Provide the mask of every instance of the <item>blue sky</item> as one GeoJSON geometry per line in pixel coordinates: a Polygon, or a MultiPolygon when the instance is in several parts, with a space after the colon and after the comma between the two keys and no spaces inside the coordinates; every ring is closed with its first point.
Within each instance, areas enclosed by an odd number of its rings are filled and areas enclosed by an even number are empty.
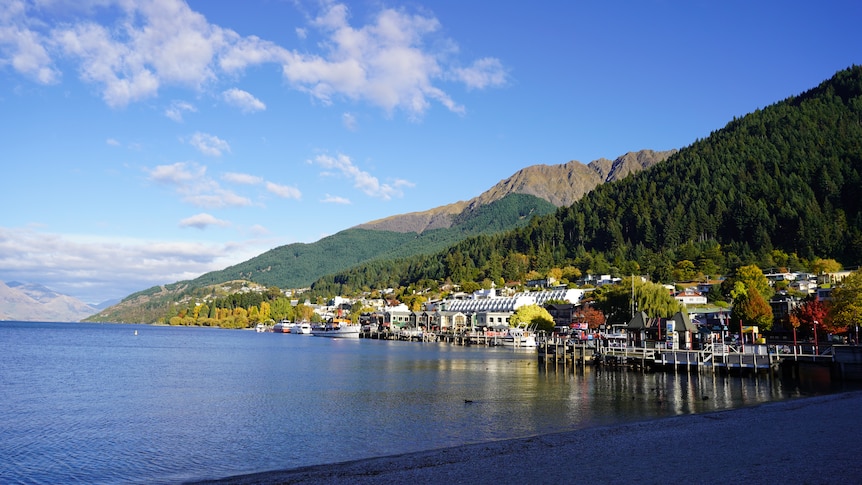
{"type": "Polygon", "coordinates": [[[281,245],[315,240],[361,223],[399,213],[419,211],[474,197],[525,166],[614,158],[633,150],[682,148],[738,117],[813,87],[837,71],[862,62],[862,2],[854,1],[560,1],[518,2],[409,1],[197,0],[6,0],[0,7],[0,134],[4,170],[0,183],[0,281],[36,282],[93,303],[224,268],[281,245]]]}

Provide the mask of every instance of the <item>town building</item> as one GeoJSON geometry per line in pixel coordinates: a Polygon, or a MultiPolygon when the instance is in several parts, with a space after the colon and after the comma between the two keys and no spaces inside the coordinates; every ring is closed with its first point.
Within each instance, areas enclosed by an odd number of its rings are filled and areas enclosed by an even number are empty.
{"type": "Polygon", "coordinates": [[[681,291],[674,294],[674,298],[682,304],[687,306],[692,305],[707,305],[707,297],[703,294],[693,287],[688,287],[681,291]]]}

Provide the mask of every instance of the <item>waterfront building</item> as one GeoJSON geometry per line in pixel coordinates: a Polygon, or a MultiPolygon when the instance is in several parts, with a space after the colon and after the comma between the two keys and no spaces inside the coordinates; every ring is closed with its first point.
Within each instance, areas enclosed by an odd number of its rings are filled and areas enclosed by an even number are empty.
{"type": "Polygon", "coordinates": [[[698,338],[698,329],[692,322],[687,313],[683,312],[678,312],[669,318],[651,318],[644,312],[637,312],[625,327],[627,338],[627,345],[637,347],[649,347],[654,346],[658,348],[677,349],[683,349],[690,350],[695,348],[695,343],[698,338]]]}
{"type": "Polygon", "coordinates": [[[415,327],[416,319],[416,315],[407,306],[402,303],[393,307],[389,307],[384,313],[383,325],[389,328],[409,326],[412,322],[415,327]]]}
{"type": "MultiPolygon", "coordinates": [[[[573,305],[579,303],[588,290],[563,288],[551,290],[517,293],[512,296],[497,296],[497,292],[494,288],[487,290],[480,290],[470,295],[460,295],[454,298],[426,303],[425,311],[415,315],[413,321],[415,325],[429,329],[453,329],[457,331],[470,330],[509,325],[511,315],[521,306],[534,304],[544,306],[551,301],[563,301],[573,305]]],[[[410,323],[409,317],[404,314],[395,315],[391,318],[410,323]]]]}
{"type": "Polygon", "coordinates": [[[436,311],[426,311],[421,313],[418,319],[419,325],[432,331],[436,331],[449,332],[449,331],[462,332],[466,330],[470,325],[470,316],[458,311],[448,311],[438,310],[436,311]]]}
{"type": "Polygon", "coordinates": [[[564,301],[574,304],[580,303],[587,290],[581,289],[556,289],[551,290],[532,292],[522,292],[510,297],[490,297],[485,291],[478,297],[475,293],[472,298],[464,299],[448,299],[430,304],[428,309],[437,310],[458,311],[466,313],[486,313],[489,318],[491,313],[512,313],[522,306],[534,304],[543,306],[550,301],[564,301]]]}

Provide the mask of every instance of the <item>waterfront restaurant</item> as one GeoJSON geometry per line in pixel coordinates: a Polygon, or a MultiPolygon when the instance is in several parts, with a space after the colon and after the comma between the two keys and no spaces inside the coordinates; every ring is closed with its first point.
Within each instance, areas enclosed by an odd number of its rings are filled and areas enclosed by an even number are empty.
{"type": "Polygon", "coordinates": [[[693,350],[696,346],[695,341],[698,335],[698,330],[689,317],[687,313],[678,312],[670,318],[651,318],[644,312],[637,312],[625,327],[628,338],[628,345],[636,347],[676,349],[693,350]]]}

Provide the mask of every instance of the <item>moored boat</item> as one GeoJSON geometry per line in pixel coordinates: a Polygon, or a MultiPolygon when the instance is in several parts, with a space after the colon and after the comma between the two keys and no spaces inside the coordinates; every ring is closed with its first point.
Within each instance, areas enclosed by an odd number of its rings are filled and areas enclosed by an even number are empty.
{"type": "Polygon", "coordinates": [[[315,336],[338,338],[359,338],[361,327],[359,324],[353,324],[350,320],[337,318],[325,324],[311,327],[311,334],[315,336]]]}
{"type": "Polygon", "coordinates": [[[305,322],[296,323],[291,330],[291,334],[302,335],[311,335],[312,331],[312,327],[309,323],[305,322]]]}
{"type": "Polygon", "coordinates": [[[273,326],[273,331],[277,333],[290,333],[291,326],[291,322],[286,320],[282,320],[273,326]]]}
{"type": "Polygon", "coordinates": [[[537,343],[534,332],[525,329],[517,328],[512,328],[502,339],[501,344],[506,347],[525,348],[537,348],[537,343]]]}

